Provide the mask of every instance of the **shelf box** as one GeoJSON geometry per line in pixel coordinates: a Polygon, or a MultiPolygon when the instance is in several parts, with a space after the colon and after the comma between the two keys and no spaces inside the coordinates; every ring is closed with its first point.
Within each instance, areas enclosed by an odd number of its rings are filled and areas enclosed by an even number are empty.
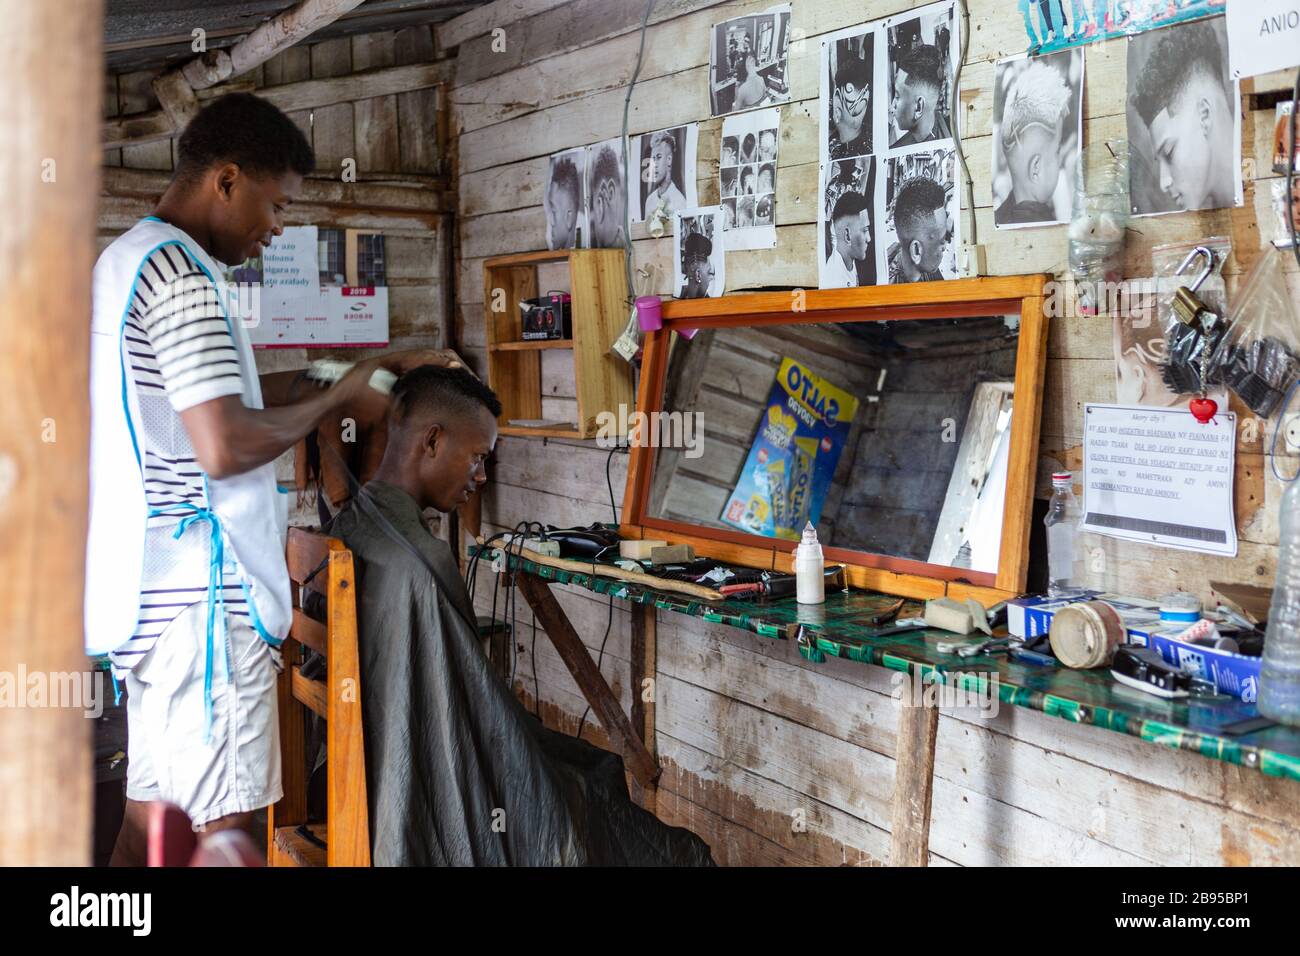
{"type": "Polygon", "coordinates": [[[632,366],[608,350],[625,326],[629,313],[624,253],[622,249],[578,249],[537,252],[487,259],[484,264],[484,302],[489,383],[504,406],[499,421],[499,434],[528,437],[593,438],[597,433],[597,417],[603,410],[613,414],[617,436],[624,437],[626,422],[636,404],[632,366]],[[572,339],[523,341],[519,301],[538,296],[538,264],[567,262],[572,300],[572,339]],[[572,349],[578,420],[574,428],[509,426],[508,420],[544,419],[542,412],[541,352],[552,349],[572,349]],[[619,415],[619,405],[626,406],[627,414],[619,415]]]}

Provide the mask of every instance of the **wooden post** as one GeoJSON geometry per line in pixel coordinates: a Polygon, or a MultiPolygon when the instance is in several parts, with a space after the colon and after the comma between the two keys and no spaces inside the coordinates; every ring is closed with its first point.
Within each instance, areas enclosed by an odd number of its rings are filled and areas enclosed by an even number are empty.
{"type": "Polygon", "coordinates": [[[920,699],[921,686],[914,675],[909,674],[901,686],[902,693],[895,748],[896,774],[893,798],[890,861],[892,866],[928,866],[928,836],[931,814],[934,757],[939,712],[937,706],[926,706],[920,699]]]}
{"type": "MultiPolygon", "coordinates": [[[[48,706],[69,687],[65,676],[89,671],[83,651],[83,595],[88,492],[89,326],[101,155],[99,144],[104,65],[102,0],[68,0],[64,4],[0,0],[0,126],[8,132],[0,141],[0,176],[5,198],[0,231],[0,385],[4,393],[0,403],[0,682],[8,682],[10,695],[0,694],[0,866],[83,866],[91,863],[92,725],[83,706],[48,706]],[[32,682],[45,683],[46,706],[36,706],[32,682]]],[[[106,679],[98,687],[100,701],[112,691],[106,679]]]]}
{"type": "Polygon", "coordinates": [[[644,787],[653,783],[659,775],[659,767],[648,751],[638,729],[634,728],[570,622],[546,582],[531,574],[518,573],[517,585],[609,737],[610,741],[638,782],[644,787]]]}
{"type": "MultiPolygon", "coordinates": [[[[632,605],[631,658],[632,727],[640,734],[648,752],[657,765],[655,718],[655,698],[657,691],[656,609],[653,603],[632,605]]],[[[644,786],[634,780],[634,795],[643,808],[655,813],[657,801],[657,781],[644,786]]]]}

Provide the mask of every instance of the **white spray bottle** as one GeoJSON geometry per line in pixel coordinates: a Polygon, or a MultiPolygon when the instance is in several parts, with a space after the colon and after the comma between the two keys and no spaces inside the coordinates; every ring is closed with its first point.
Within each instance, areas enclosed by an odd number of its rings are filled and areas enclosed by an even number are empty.
{"type": "Polygon", "coordinates": [[[800,544],[796,547],[794,557],[794,568],[796,579],[797,602],[801,604],[824,604],[824,558],[815,528],[809,521],[803,530],[800,544]]]}

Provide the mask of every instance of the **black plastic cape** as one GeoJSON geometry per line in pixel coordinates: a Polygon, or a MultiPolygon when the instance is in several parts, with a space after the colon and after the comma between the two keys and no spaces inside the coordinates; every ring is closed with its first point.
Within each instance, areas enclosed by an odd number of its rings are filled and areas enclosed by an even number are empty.
{"type": "Polygon", "coordinates": [[[630,800],[621,758],[570,736],[545,729],[492,671],[478,639],[476,617],[448,545],[426,531],[415,499],[394,486],[372,480],[327,529],[353,551],[357,565],[361,696],[373,863],[377,865],[713,865],[708,846],[691,831],[668,826],[630,800]],[[412,547],[394,540],[395,532],[412,547]]]}

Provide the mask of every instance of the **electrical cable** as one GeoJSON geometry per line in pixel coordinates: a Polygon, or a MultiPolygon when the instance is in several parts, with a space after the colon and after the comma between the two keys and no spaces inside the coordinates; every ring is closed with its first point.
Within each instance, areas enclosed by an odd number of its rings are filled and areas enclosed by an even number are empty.
{"type": "Polygon", "coordinates": [[[973,182],[965,157],[959,127],[960,114],[959,105],[959,85],[962,68],[967,58],[969,43],[969,11],[966,0],[959,0],[962,18],[960,57],[955,68],[949,108],[954,148],[963,171],[967,197],[967,206],[970,231],[970,244],[972,248],[977,245],[977,228],[974,199],[973,182]]]}
{"type": "MultiPolygon", "coordinates": [[[[656,0],[648,0],[641,22],[638,54],[636,64],[628,86],[624,104],[621,132],[622,149],[625,163],[630,153],[628,135],[630,101],[642,67],[648,21],[656,0]]],[[[623,214],[625,253],[625,268],[629,301],[635,296],[635,286],[633,280],[633,255],[631,235],[630,204],[631,183],[625,183],[624,193],[623,214]]]]}

